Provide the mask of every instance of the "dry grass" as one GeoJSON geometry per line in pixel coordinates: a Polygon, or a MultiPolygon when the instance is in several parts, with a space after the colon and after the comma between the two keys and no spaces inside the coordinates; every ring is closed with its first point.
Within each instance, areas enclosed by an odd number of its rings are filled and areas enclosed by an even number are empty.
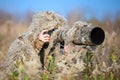
{"type": "Polygon", "coordinates": [[[24,32],[28,31],[27,30],[27,26],[25,24],[19,23],[15,23],[11,21],[8,21],[4,23],[5,24],[0,25],[0,52],[4,54],[7,52],[9,47],[13,40],[23,33],[24,32]]]}

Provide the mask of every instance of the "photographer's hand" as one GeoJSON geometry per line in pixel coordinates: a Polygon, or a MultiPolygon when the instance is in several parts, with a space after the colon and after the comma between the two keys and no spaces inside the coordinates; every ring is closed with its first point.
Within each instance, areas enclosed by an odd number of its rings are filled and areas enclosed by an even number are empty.
{"type": "Polygon", "coordinates": [[[44,30],[39,34],[38,39],[44,42],[49,42],[50,40],[50,35],[46,34],[43,33],[48,32],[48,30],[44,30]]]}

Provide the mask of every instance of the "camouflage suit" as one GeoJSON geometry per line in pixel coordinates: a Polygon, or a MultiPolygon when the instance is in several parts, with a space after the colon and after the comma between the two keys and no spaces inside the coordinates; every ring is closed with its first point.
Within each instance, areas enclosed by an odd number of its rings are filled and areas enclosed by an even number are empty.
{"type": "Polygon", "coordinates": [[[59,15],[53,12],[40,12],[36,14],[33,17],[32,23],[30,25],[28,32],[25,33],[20,36],[14,41],[10,47],[8,52],[7,55],[7,65],[6,72],[7,74],[11,74],[12,72],[17,71],[19,72],[19,78],[25,77],[23,76],[27,74],[31,79],[41,78],[40,77],[41,70],[41,66],[40,57],[38,55],[38,54],[42,47],[44,43],[42,41],[38,40],[38,35],[39,35],[41,31],[45,29],[50,30],[54,28],[64,27],[64,26],[66,23],[65,19],[59,15]]]}

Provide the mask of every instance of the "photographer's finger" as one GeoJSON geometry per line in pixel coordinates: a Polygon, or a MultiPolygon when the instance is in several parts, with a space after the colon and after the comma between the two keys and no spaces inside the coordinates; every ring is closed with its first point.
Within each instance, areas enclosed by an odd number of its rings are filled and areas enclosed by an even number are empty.
{"type": "Polygon", "coordinates": [[[50,39],[50,35],[46,34],[45,33],[44,38],[49,37],[50,39]]]}
{"type": "Polygon", "coordinates": [[[43,35],[45,32],[48,32],[48,30],[42,30],[41,34],[43,35]]]}
{"type": "Polygon", "coordinates": [[[44,40],[50,40],[50,38],[49,37],[45,37],[44,40]]]}

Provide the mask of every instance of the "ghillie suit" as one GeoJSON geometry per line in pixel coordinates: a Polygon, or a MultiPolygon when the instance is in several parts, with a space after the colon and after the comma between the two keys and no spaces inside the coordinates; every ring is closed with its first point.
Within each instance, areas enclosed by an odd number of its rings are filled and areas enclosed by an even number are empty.
{"type": "Polygon", "coordinates": [[[59,15],[53,12],[41,12],[36,14],[33,17],[32,23],[30,25],[28,32],[25,33],[20,36],[14,41],[10,47],[8,52],[7,55],[6,61],[7,66],[5,72],[7,74],[11,76],[15,74],[12,74],[15,72],[19,74],[18,77],[18,79],[21,79],[26,76],[25,75],[29,77],[30,79],[34,79],[41,78],[40,73],[41,75],[42,65],[40,61],[39,52],[41,49],[44,43],[42,41],[38,40],[38,35],[39,35],[41,31],[45,29],[50,30],[54,28],[64,27],[64,26],[66,23],[65,19],[59,15]]]}

